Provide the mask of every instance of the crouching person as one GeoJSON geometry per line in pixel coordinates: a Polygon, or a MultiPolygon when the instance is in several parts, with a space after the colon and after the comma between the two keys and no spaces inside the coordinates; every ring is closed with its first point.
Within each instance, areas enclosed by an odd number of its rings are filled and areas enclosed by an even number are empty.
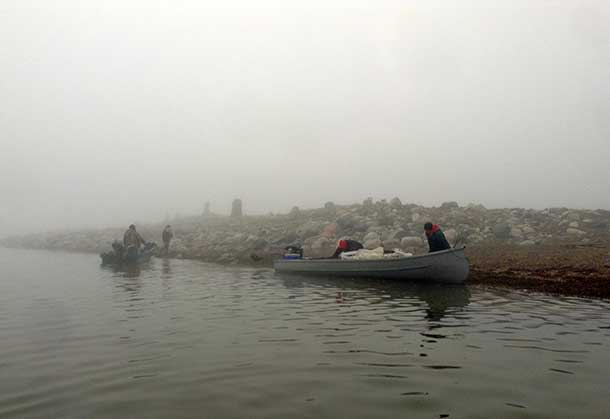
{"type": "Polygon", "coordinates": [[[429,252],[435,252],[450,249],[451,247],[444,234],[438,225],[427,222],[424,226],[424,230],[428,241],[429,247],[429,252]]]}
{"type": "Polygon", "coordinates": [[[358,250],[363,249],[364,246],[359,242],[354,240],[348,239],[343,239],[345,240],[340,240],[337,248],[331,258],[339,258],[341,253],[354,251],[358,250]]]}

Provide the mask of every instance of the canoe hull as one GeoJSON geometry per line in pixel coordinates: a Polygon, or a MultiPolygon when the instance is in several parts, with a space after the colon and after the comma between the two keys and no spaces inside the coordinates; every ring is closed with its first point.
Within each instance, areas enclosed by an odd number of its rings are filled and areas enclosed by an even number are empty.
{"type": "Polygon", "coordinates": [[[371,260],[310,259],[292,260],[275,260],[274,267],[278,273],[331,276],[381,278],[420,281],[429,281],[451,283],[464,283],[469,276],[469,263],[463,248],[431,253],[424,255],[395,259],[371,260]]]}

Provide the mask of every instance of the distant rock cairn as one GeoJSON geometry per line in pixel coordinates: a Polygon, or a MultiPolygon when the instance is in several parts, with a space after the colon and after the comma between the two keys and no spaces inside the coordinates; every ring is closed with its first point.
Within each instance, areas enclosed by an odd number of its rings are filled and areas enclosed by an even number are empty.
{"type": "Polygon", "coordinates": [[[242,217],[242,203],[241,199],[235,199],[232,204],[231,217],[238,218],[238,217],[242,217]]]}
{"type": "Polygon", "coordinates": [[[211,214],[210,209],[210,202],[208,201],[209,202],[205,202],[204,208],[203,215],[207,217],[208,216],[211,214]]]}

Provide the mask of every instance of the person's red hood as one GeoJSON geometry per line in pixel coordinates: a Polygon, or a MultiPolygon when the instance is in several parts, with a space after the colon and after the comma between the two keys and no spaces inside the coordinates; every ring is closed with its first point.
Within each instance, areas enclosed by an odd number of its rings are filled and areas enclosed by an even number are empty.
{"type": "Polygon", "coordinates": [[[428,231],[426,231],[426,235],[429,236],[430,236],[440,230],[440,229],[439,225],[433,223],[432,230],[428,231]]]}

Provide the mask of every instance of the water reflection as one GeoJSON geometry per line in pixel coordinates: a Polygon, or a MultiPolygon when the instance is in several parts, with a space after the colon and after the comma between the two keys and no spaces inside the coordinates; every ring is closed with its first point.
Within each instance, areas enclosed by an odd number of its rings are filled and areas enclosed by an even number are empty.
{"type": "Polygon", "coordinates": [[[130,265],[112,266],[107,266],[103,265],[100,267],[104,270],[112,271],[114,275],[112,276],[119,276],[127,278],[136,278],[140,276],[142,271],[142,267],[138,264],[128,264],[130,265]]]}
{"type": "Polygon", "coordinates": [[[350,295],[357,293],[358,297],[375,297],[390,300],[416,299],[427,304],[425,319],[433,322],[439,322],[447,313],[462,310],[470,304],[470,292],[467,286],[463,284],[450,285],[446,284],[426,284],[414,282],[402,282],[385,280],[356,278],[358,279],[319,277],[312,277],[293,275],[286,276],[282,275],[282,281],[287,288],[300,288],[313,287],[331,289],[337,289],[335,301],[339,304],[343,304],[347,302],[350,295]]]}
{"type": "Polygon", "coordinates": [[[306,417],[394,418],[399,417],[568,417],[607,418],[610,340],[610,303],[483,288],[376,280],[297,277],[281,277],[270,270],[227,267],[191,261],[157,259],[134,270],[99,269],[96,256],[0,250],[3,272],[0,283],[0,417],[7,419],[29,417],[58,417],[57,412],[69,412],[64,416],[98,419],[134,415],[149,418],[195,418],[204,410],[209,417],[249,417],[263,418],[306,417]]]}
{"type": "Polygon", "coordinates": [[[162,272],[162,277],[165,279],[170,278],[172,273],[170,259],[166,258],[163,258],[161,264],[162,262],[161,274],[162,272]]]}

